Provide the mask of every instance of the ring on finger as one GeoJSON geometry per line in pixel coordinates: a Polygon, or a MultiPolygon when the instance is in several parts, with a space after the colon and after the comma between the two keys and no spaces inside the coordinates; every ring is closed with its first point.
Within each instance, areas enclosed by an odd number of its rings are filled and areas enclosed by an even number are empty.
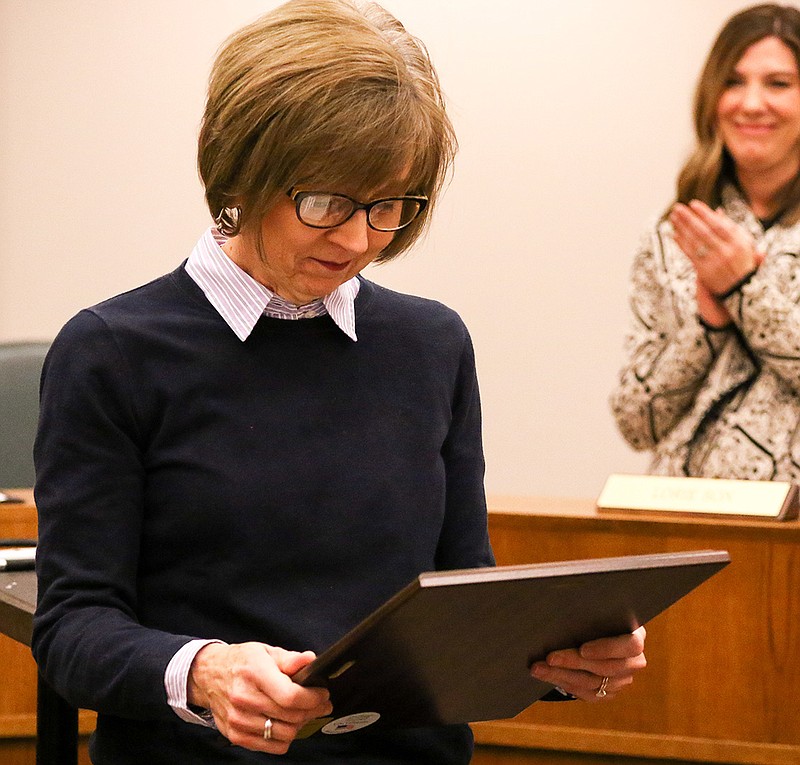
{"type": "Polygon", "coordinates": [[[695,257],[699,259],[705,258],[708,253],[708,247],[704,245],[700,245],[697,249],[695,253],[695,257]]]}
{"type": "Polygon", "coordinates": [[[271,719],[267,717],[264,722],[263,737],[264,741],[270,741],[272,737],[273,723],[271,719]]]}
{"type": "Polygon", "coordinates": [[[601,699],[607,697],[607,687],[610,679],[608,676],[604,676],[598,689],[595,694],[596,698],[601,699]]]}

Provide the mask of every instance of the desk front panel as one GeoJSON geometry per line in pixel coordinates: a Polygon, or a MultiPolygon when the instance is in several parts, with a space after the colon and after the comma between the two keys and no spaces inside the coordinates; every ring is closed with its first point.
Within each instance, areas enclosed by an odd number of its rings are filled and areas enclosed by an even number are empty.
{"type": "MultiPolygon", "coordinates": [[[[0,694],[0,739],[18,736],[22,737],[35,736],[36,726],[36,668],[28,647],[0,633],[0,665],[3,669],[3,690],[0,694]]],[[[35,538],[37,530],[36,513],[30,491],[17,491],[7,490],[9,494],[23,496],[26,501],[21,504],[0,504],[0,538],[35,538]]]]}
{"type": "MultiPolygon", "coordinates": [[[[37,690],[37,670],[28,646],[0,633],[0,666],[2,670],[3,684],[0,693],[0,762],[4,765],[35,765],[37,690]]],[[[4,490],[10,494],[22,497],[25,501],[19,504],[0,504],[0,538],[37,538],[37,518],[31,490],[4,490]]],[[[93,713],[82,711],[79,718],[79,729],[82,736],[79,748],[79,765],[89,765],[86,737],[94,728],[95,718],[93,713]]]]}
{"type": "Polygon", "coordinates": [[[520,564],[559,560],[706,549],[728,549],[733,563],[648,624],[648,668],[638,675],[633,687],[608,703],[536,704],[511,721],[475,724],[477,741],[485,743],[707,762],[785,765],[800,763],[800,718],[796,703],[800,696],[800,605],[800,524],[743,521],[693,522],[595,513],[592,503],[584,500],[505,500],[491,501],[490,532],[499,564],[520,564]]]}

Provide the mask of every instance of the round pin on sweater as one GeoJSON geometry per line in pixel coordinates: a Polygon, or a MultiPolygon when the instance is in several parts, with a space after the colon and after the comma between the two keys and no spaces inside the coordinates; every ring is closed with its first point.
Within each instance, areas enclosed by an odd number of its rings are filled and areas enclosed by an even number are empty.
{"type": "Polygon", "coordinates": [[[377,721],[380,717],[380,713],[370,712],[366,712],[348,715],[334,720],[326,724],[321,730],[322,734],[337,735],[352,732],[368,726],[377,721]]]}

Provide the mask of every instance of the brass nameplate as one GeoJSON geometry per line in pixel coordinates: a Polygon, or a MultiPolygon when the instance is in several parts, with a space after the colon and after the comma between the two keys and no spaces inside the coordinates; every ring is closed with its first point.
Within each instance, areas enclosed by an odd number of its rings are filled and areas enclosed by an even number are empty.
{"type": "Polygon", "coordinates": [[[755,518],[767,520],[790,520],[798,517],[798,487],[790,482],[717,479],[620,474],[612,474],[608,478],[597,501],[598,510],[631,511],[648,511],[719,516],[734,516],[755,518]]]}

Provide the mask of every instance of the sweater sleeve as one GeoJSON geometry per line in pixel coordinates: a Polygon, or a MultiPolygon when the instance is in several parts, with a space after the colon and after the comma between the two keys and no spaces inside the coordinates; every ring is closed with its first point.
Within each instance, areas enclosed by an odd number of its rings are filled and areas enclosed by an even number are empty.
{"type": "Polygon", "coordinates": [[[462,323],[463,344],[452,403],[452,419],[448,434],[442,448],[442,453],[446,474],[446,503],[445,516],[437,550],[437,569],[453,569],[495,565],[489,540],[484,485],[484,460],[481,430],[481,409],[473,346],[466,327],[462,323]]]}
{"type": "Polygon", "coordinates": [[[37,480],[35,492],[39,518],[39,543],[36,562],[40,596],[34,622],[32,649],[42,674],[64,699],[76,706],[137,719],[175,718],[165,696],[164,673],[171,656],[190,638],[149,629],[137,621],[137,570],[143,513],[143,463],[138,418],[130,385],[131,371],[107,326],[94,314],[85,310],[68,323],[56,339],[43,368],[40,423],[35,449],[37,480]]]}
{"type": "Polygon", "coordinates": [[[696,316],[693,275],[679,268],[680,260],[670,261],[665,257],[665,230],[657,228],[643,239],[633,262],[630,286],[631,322],[624,346],[626,359],[620,372],[618,384],[610,396],[611,409],[621,434],[635,450],[650,449],[667,435],[691,405],[729,331],[712,331],[705,328],[696,316]]]}

